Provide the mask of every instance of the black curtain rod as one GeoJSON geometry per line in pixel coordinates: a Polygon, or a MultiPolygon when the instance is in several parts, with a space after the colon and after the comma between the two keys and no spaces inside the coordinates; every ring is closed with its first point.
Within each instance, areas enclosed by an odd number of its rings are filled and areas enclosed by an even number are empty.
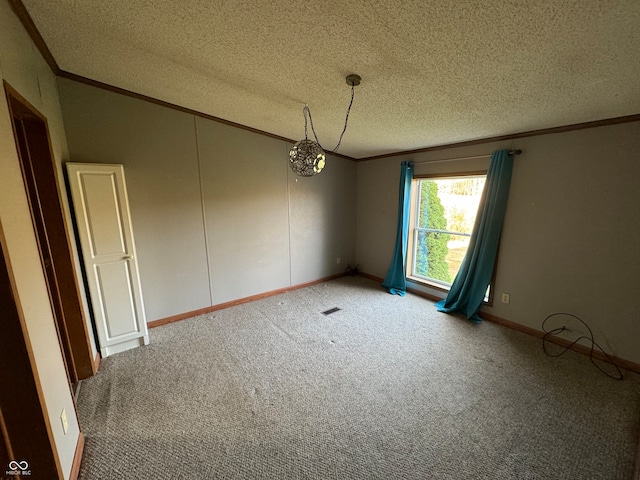
{"type": "MultiPolygon", "coordinates": [[[[490,158],[492,154],[485,154],[483,155],[479,155],[466,157],[452,158],[436,160],[427,160],[412,162],[415,164],[421,164],[425,163],[432,164],[445,162],[465,160],[472,160],[477,159],[490,158]]],[[[514,155],[518,155],[522,153],[522,149],[514,149],[516,150],[511,150],[507,153],[512,156],[514,155]]]]}

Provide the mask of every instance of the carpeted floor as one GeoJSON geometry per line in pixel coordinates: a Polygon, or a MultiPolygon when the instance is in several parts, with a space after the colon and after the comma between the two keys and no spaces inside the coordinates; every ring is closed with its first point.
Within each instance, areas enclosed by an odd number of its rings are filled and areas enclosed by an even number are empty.
{"type": "Polygon", "coordinates": [[[438,313],[429,301],[413,295],[391,296],[375,283],[361,277],[347,277],[150,330],[151,345],[103,359],[98,375],[82,382],[77,402],[86,441],[80,479],[354,479],[622,479],[632,478],[640,421],[640,376],[625,372],[625,381],[612,380],[593,367],[585,356],[571,352],[560,358],[545,357],[538,339],[486,322],[478,326],[453,316],[438,313]],[[335,307],[342,309],[328,316],[319,313],[335,307]]]}

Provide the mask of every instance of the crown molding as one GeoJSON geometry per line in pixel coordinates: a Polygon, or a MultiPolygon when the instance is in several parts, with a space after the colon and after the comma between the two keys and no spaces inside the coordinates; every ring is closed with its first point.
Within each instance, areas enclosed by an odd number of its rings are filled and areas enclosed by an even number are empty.
{"type": "Polygon", "coordinates": [[[567,132],[610,125],[640,121],[640,114],[634,114],[625,116],[566,125],[511,134],[496,136],[473,140],[446,144],[410,150],[395,152],[356,159],[356,162],[361,162],[389,158],[399,156],[409,156],[421,153],[483,144],[521,138],[567,132]]]}
{"type": "MultiPolygon", "coordinates": [[[[128,96],[220,123],[293,144],[295,140],[250,127],[218,117],[118,87],[72,73],[61,69],[56,61],[21,0],[8,0],[12,9],[21,22],[34,43],[55,75],[64,78],[116,93],[128,96]]],[[[350,161],[361,162],[404,156],[410,156],[422,153],[455,148],[535,136],[559,133],[610,125],[640,121],[640,114],[634,114],[625,116],[560,126],[460,142],[451,143],[416,149],[394,152],[366,157],[357,158],[337,153],[330,154],[350,161]]]]}
{"type": "Polygon", "coordinates": [[[61,70],[55,59],[26,8],[21,0],[8,0],[9,5],[20,21],[54,74],[58,75],[61,70]]]}

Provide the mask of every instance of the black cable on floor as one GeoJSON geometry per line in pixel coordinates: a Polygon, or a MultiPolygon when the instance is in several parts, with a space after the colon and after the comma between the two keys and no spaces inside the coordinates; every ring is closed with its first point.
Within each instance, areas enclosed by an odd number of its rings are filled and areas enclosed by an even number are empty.
{"type": "Polygon", "coordinates": [[[607,353],[595,342],[592,330],[582,319],[575,315],[569,313],[559,312],[548,315],[542,323],[542,329],[545,333],[542,338],[543,344],[543,350],[546,355],[552,357],[558,357],[562,355],[576,344],[583,339],[587,340],[591,345],[589,356],[591,363],[599,369],[603,373],[611,378],[618,380],[623,380],[623,376],[619,367],[607,353]],[[582,335],[576,339],[568,346],[556,354],[552,354],[547,351],[548,336],[554,335],[555,336],[564,331],[571,331],[563,324],[556,328],[549,330],[546,329],[547,322],[552,318],[560,315],[568,316],[580,322],[585,327],[588,332],[589,336],[582,335]],[[597,364],[594,360],[594,351],[596,348],[607,358],[599,360],[612,365],[617,370],[617,376],[606,371],[597,364]]]}

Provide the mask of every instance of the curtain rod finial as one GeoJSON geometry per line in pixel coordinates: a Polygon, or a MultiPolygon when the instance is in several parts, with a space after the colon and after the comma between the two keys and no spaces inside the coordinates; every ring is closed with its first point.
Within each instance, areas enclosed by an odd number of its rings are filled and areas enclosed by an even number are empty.
{"type": "Polygon", "coordinates": [[[509,155],[519,155],[523,152],[522,151],[521,149],[514,149],[516,150],[511,150],[509,151],[509,155]]]}

